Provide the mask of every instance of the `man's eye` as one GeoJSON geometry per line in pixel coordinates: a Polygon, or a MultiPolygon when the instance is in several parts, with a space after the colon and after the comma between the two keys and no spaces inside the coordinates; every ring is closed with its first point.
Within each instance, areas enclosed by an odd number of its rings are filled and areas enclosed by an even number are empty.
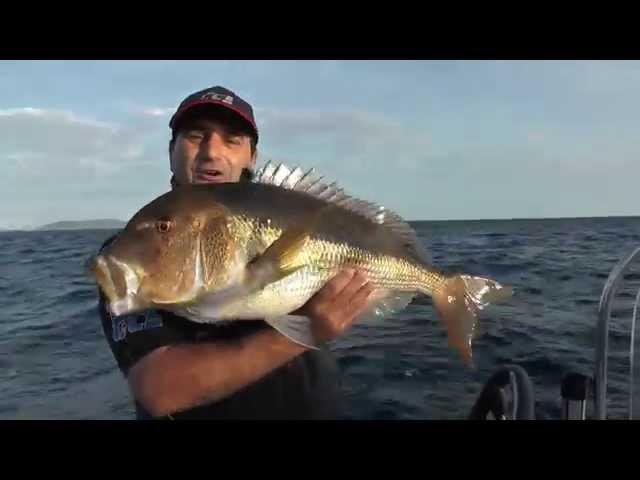
{"type": "Polygon", "coordinates": [[[202,132],[194,131],[186,133],[187,138],[191,140],[201,140],[203,137],[204,136],[202,132]]]}
{"type": "Polygon", "coordinates": [[[228,142],[234,145],[241,145],[242,142],[240,137],[229,137],[228,140],[228,142]]]}

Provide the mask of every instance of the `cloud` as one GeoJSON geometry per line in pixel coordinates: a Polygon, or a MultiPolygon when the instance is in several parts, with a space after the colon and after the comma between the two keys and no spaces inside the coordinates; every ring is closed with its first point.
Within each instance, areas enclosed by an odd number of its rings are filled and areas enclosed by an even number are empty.
{"type": "Polygon", "coordinates": [[[0,117],[14,118],[13,123],[18,122],[22,119],[26,119],[39,118],[44,120],[48,119],[55,122],[59,122],[74,125],[88,125],[98,127],[103,127],[110,128],[108,123],[80,117],[69,111],[49,110],[39,108],[25,107],[24,108],[0,109],[0,117]]]}
{"type": "MultiPolygon", "coordinates": [[[[284,161],[306,163],[312,166],[320,166],[318,162],[327,167],[339,166],[340,172],[379,168],[387,169],[390,162],[398,169],[411,171],[419,167],[431,148],[431,136],[419,125],[408,125],[381,114],[362,110],[350,109],[319,110],[303,109],[257,108],[255,114],[260,132],[260,148],[263,159],[274,158],[284,161]]],[[[134,112],[144,117],[166,120],[175,111],[175,107],[136,107],[134,112]]]]}
{"type": "Polygon", "coordinates": [[[299,109],[256,109],[257,124],[261,130],[261,161],[270,160],[300,166],[304,169],[313,167],[328,180],[335,181],[348,192],[359,198],[380,204],[403,215],[408,214],[406,198],[420,194],[424,189],[425,178],[429,181],[450,169],[450,164],[445,165],[440,161],[449,159],[437,153],[429,131],[419,122],[400,121],[392,116],[360,109],[303,110],[299,109]]]}
{"type": "Polygon", "coordinates": [[[498,217],[551,215],[554,211],[567,216],[575,204],[565,209],[560,199],[569,196],[585,211],[590,205],[584,198],[589,197],[581,189],[589,185],[585,191],[596,191],[602,179],[607,178],[616,183],[624,181],[623,173],[638,171],[638,167],[633,165],[637,149],[611,135],[601,134],[585,137],[582,129],[557,132],[536,123],[519,126],[513,139],[473,138],[461,128],[459,133],[442,140],[417,121],[398,120],[390,115],[359,110],[318,110],[266,109],[257,111],[257,118],[262,130],[262,157],[315,168],[318,172],[337,182],[351,193],[364,199],[382,204],[408,218],[441,218],[498,217]],[[547,198],[541,189],[547,189],[551,192],[547,198]],[[539,205],[545,203],[549,205],[545,211],[539,205]],[[606,159],[608,167],[602,168],[606,159]]]}
{"type": "Polygon", "coordinates": [[[49,111],[41,109],[25,108],[0,111],[0,144],[3,150],[0,154],[6,158],[30,159],[36,161],[46,162],[50,159],[54,162],[45,164],[49,171],[61,162],[67,164],[79,159],[103,154],[105,148],[109,149],[113,144],[119,133],[115,127],[106,123],[88,119],[79,118],[71,112],[59,111],[49,111]]]}
{"type": "Polygon", "coordinates": [[[295,158],[302,162],[320,162],[343,171],[358,171],[364,168],[370,170],[395,168],[409,171],[417,168],[420,162],[431,149],[431,140],[429,134],[418,125],[410,125],[380,114],[359,110],[337,110],[321,111],[313,110],[259,109],[255,112],[264,142],[264,153],[289,156],[307,154],[308,159],[295,158]]]}
{"type": "Polygon", "coordinates": [[[306,110],[258,109],[257,113],[264,128],[273,130],[272,135],[283,129],[289,135],[303,134],[312,135],[340,131],[350,134],[376,134],[386,129],[398,127],[393,122],[378,114],[353,110],[342,110],[326,111],[306,110]]]}
{"type": "Polygon", "coordinates": [[[35,225],[65,219],[95,218],[102,216],[126,218],[135,206],[166,189],[169,175],[166,147],[166,131],[153,121],[135,120],[126,124],[118,124],[82,117],[71,111],[61,111],[36,108],[0,109],[0,160],[3,164],[4,173],[0,180],[0,227],[9,223],[30,223],[35,225]]]}
{"type": "Polygon", "coordinates": [[[0,156],[3,160],[24,166],[27,164],[32,174],[46,173],[48,177],[66,176],[71,172],[64,169],[76,168],[75,175],[89,169],[98,173],[112,172],[116,173],[142,162],[145,151],[145,136],[151,132],[148,125],[143,124],[123,126],[86,118],[81,118],[72,112],[27,108],[22,109],[0,110],[0,156]]]}
{"type": "MultiPolygon", "coordinates": [[[[8,196],[12,192],[29,197],[21,206],[21,212],[32,211],[35,224],[66,218],[89,218],[99,216],[99,211],[105,215],[123,218],[131,214],[134,207],[166,188],[169,176],[166,148],[167,134],[166,118],[174,108],[142,106],[131,111],[130,123],[118,124],[82,117],[71,111],[58,111],[34,108],[0,110],[0,158],[10,171],[0,185],[8,196]],[[51,212],[46,206],[54,198],[61,210],[60,218],[40,218],[51,212]]],[[[403,184],[403,178],[422,169],[431,147],[430,137],[420,125],[408,125],[387,116],[366,111],[345,109],[321,111],[313,110],[264,109],[256,111],[261,134],[262,161],[269,158],[303,166],[316,167],[320,173],[338,180],[346,188],[371,200],[381,199],[389,204],[391,193],[378,194],[380,187],[385,183],[403,184]],[[361,182],[363,171],[371,181],[361,182]]],[[[6,216],[11,212],[0,212],[6,216]]]]}
{"type": "Polygon", "coordinates": [[[150,107],[146,108],[143,108],[138,111],[142,115],[152,117],[169,117],[175,111],[174,107],[165,108],[159,107],[150,107]]]}
{"type": "Polygon", "coordinates": [[[541,142],[545,140],[545,133],[541,131],[531,131],[527,133],[526,137],[528,141],[533,142],[541,142]]]}
{"type": "MultiPolygon", "coordinates": [[[[409,167],[414,164],[412,156],[415,152],[419,157],[429,150],[431,140],[429,135],[415,126],[409,126],[380,114],[359,110],[331,110],[327,111],[303,109],[256,108],[255,113],[261,136],[260,149],[268,155],[279,156],[284,155],[295,155],[297,160],[302,160],[301,156],[315,152],[324,152],[326,161],[334,159],[339,163],[349,159],[357,162],[359,168],[361,162],[366,160],[371,168],[371,161],[388,162],[392,154],[396,165],[409,167]]],[[[175,111],[175,107],[138,107],[131,110],[142,117],[166,120],[175,111]]]]}

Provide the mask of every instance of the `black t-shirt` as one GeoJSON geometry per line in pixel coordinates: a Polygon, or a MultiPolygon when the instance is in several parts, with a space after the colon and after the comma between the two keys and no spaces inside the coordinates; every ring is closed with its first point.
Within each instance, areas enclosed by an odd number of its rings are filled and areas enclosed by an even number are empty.
{"type": "MultiPolygon", "coordinates": [[[[170,418],[179,419],[331,419],[340,417],[340,401],[337,364],[328,350],[324,348],[318,351],[307,351],[244,389],[221,401],[172,414],[170,418]]],[[[237,321],[214,325],[201,324],[187,320],[172,313],[159,310],[150,310],[140,314],[112,317],[105,307],[105,300],[100,292],[99,309],[104,333],[118,365],[125,376],[137,361],[158,347],[181,343],[192,343],[240,338],[264,328],[272,328],[263,321],[237,321]]],[[[137,417],[141,419],[152,418],[136,400],[137,417]]],[[[109,244],[110,238],[103,246],[109,244]]]]}

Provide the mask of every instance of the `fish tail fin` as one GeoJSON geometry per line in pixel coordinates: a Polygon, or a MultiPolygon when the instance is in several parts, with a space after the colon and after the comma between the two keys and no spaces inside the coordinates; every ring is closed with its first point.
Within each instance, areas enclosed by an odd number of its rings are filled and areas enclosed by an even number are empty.
{"type": "Polygon", "coordinates": [[[473,366],[472,349],[472,343],[477,323],[479,311],[491,304],[505,300],[513,294],[512,287],[504,286],[493,280],[481,277],[466,275],[452,275],[446,277],[438,288],[433,289],[432,295],[434,306],[447,330],[449,345],[453,348],[457,349],[466,365],[473,366]]]}

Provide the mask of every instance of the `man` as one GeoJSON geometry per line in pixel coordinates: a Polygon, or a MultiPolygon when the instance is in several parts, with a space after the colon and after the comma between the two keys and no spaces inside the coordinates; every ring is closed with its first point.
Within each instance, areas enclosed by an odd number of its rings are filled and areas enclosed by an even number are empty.
{"type": "MultiPolygon", "coordinates": [[[[336,364],[325,347],[319,351],[309,350],[291,341],[261,321],[241,321],[219,326],[198,324],[163,311],[149,311],[142,315],[112,318],[107,311],[101,294],[99,306],[104,333],[120,368],[125,375],[135,400],[138,418],[233,418],[280,419],[335,418],[340,415],[336,364]]],[[[169,149],[172,188],[192,183],[246,182],[255,168],[259,135],[251,106],[234,93],[222,87],[213,87],[192,94],[181,103],[170,122],[172,133],[169,149]]],[[[360,272],[344,271],[330,281],[296,313],[311,318],[317,339],[333,340],[348,329],[354,320],[366,307],[372,288],[360,272]]]]}

